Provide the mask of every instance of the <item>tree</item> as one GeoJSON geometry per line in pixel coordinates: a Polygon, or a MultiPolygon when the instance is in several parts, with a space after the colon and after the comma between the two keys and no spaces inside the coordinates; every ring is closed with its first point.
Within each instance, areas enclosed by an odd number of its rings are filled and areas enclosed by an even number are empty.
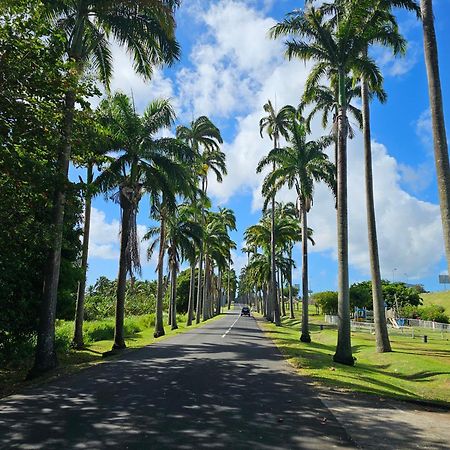
{"type": "Polygon", "coordinates": [[[295,57],[307,61],[316,61],[307,79],[307,86],[315,85],[322,76],[336,77],[339,95],[338,100],[337,133],[337,235],[339,312],[338,339],[334,361],[349,365],[354,365],[351,347],[348,266],[348,223],[347,200],[347,146],[348,128],[346,86],[347,75],[352,71],[356,72],[367,78],[371,84],[377,85],[382,77],[376,65],[364,52],[366,42],[361,36],[361,30],[354,26],[364,11],[355,3],[351,3],[347,9],[333,21],[324,12],[311,6],[303,11],[295,11],[287,15],[283,22],[277,24],[271,30],[271,37],[276,38],[283,36],[291,37],[286,41],[286,56],[290,59],[295,57]]]}
{"type": "MultiPolygon", "coordinates": [[[[220,151],[220,145],[223,141],[220,131],[207,116],[201,116],[191,122],[190,127],[182,126],[177,126],[177,137],[185,142],[190,146],[197,156],[196,165],[196,171],[200,179],[202,192],[206,197],[207,189],[207,176],[209,168],[214,171],[219,182],[222,182],[222,176],[226,174],[225,154],[220,151]]],[[[198,257],[199,264],[197,290],[196,323],[200,323],[203,293],[202,287],[203,265],[204,252],[202,243],[198,257]]],[[[201,209],[201,223],[204,227],[204,205],[201,209]]]]}
{"type": "Polygon", "coordinates": [[[259,164],[257,170],[261,171],[266,165],[273,165],[277,168],[269,174],[263,182],[263,196],[270,197],[284,185],[287,185],[289,189],[295,188],[297,196],[297,207],[302,229],[302,325],[301,342],[311,342],[308,323],[308,238],[307,215],[313,203],[314,187],[315,182],[325,182],[334,193],[335,189],[335,165],[328,160],[328,156],[324,153],[324,149],[329,146],[332,141],[332,137],[324,137],[315,141],[307,141],[305,127],[302,119],[292,119],[288,141],[288,146],[283,148],[275,148],[259,164]]]}
{"type": "MultiPolygon", "coordinates": [[[[296,110],[291,106],[287,105],[277,112],[272,104],[270,100],[263,107],[267,115],[260,120],[260,134],[262,138],[264,129],[272,141],[273,139],[274,148],[278,148],[280,137],[287,137],[287,128],[292,115],[296,110]]],[[[271,247],[270,246],[272,268],[271,273],[271,280],[269,290],[269,300],[271,304],[271,308],[274,312],[274,321],[277,326],[281,326],[280,313],[277,301],[277,297],[275,257],[275,249],[276,245],[275,236],[275,195],[271,199],[271,247]]]]}
{"type": "Polygon", "coordinates": [[[77,149],[82,154],[76,155],[72,158],[77,166],[86,167],[86,181],[80,180],[83,186],[84,198],[84,218],[81,263],[81,279],[78,284],[75,316],[74,333],[73,339],[71,344],[73,348],[80,349],[84,348],[83,332],[84,310],[85,296],[88,262],[89,241],[90,233],[91,210],[92,198],[95,193],[94,174],[94,168],[96,165],[100,171],[102,163],[106,163],[108,159],[103,152],[108,148],[107,139],[107,132],[101,124],[97,116],[88,110],[80,124],[74,123],[80,129],[78,142],[83,142],[77,149]]]}
{"type": "Polygon", "coordinates": [[[421,0],[421,11],[423,27],[425,61],[427,70],[428,84],[431,114],[433,130],[434,151],[440,201],[441,215],[447,263],[447,267],[450,274],[450,170],[447,137],[445,126],[443,102],[439,70],[439,66],[438,51],[435,32],[432,0],[421,0]]]}
{"type": "MultiPolygon", "coordinates": [[[[61,132],[62,136],[60,151],[58,157],[58,181],[54,196],[52,219],[52,227],[54,235],[52,249],[48,257],[47,270],[40,319],[35,362],[29,375],[36,375],[53,368],[58,364],[54,347],[55,335],[55,316],[60,268],[63,224],[69,164],[72,149],[73,123],[76,103],[83,74],[90,65],[97,70],[99,78],[108,88],[112,72],[112,56],[109,39],[114,38],[127,49],[134,59],[134,69],[148,79],[151,75],[154,64],[171,63],[178,57],[179,48],[174,35],[174,8],[179,5],[177,0],[156,0],[149,2],[145,0],[138,0],[132,3],[126,0],[111,2],[86,2],[82,0],[45,0],[49,10],[48,15],[64,36],[66,52],[65,58],[69,61],[70,67],[65,74],[67,89],[64,96],[64,109],[61,132]]],[[[128,201],[127,194],[121,196],[124,202],[128,201]]]]}
{"type": "MultiPolygon", "coordinates": [[[[97,178],[97,184],[102,192],[108,193],[114,191],[112,198],[121,207],[121,238],[116,310],[116,323],[113,349],[125,348],[123,330],[126,278],[128,273],[131,277],[134,272],[140,273],[140,263],[136,219],[139,203],[145,192],[153,199],[158,198],[160,192],[165,193],[168,200],[175,197],[174,193],[186,177],[186,170],[180,161],[190,158],[190,149],[178,140],[170,138],[155,138],[156,134],[163,128],[170,126],[174,120],[174,112],[168,100],[155,100],[149,104],[142,117],[137,114],[131,101],[126,95],[118,93],[101,104],[113,141],[113,150],[120,154],[97,178]]],[[[162,299],[157,297],[157,317],[162,299]]]]}
{"type": "Polygon", "coordinates": [[[195,257],[196,248],[199,248],[201,244],[203,231],[201,225],[194,220],[192,215],[192,211],[188,205],[179,205],[173,214],[169,215],[166,226],[166,240],[168,244],[168,262],[171,275],[171,293],[170,297],[171,319],[171,328],[173,330],[178,328],[176,320],[177,277],[181,261],[186,259],[191,260],[195,257]]]}

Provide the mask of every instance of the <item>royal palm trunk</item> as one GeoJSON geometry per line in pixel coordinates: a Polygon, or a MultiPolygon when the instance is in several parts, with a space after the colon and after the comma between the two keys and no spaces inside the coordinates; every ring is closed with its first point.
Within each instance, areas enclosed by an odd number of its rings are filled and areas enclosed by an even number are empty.
{"type": "Polygon", "coordinates": [[[172,272],[171,277],[172,280],[171,285],[171,299],[170,303],[171,319],[171,329],[173,330],[178,329],[178,327],[176,317],[176,306],[177,284],[177,274],[176,263],[174,262],[172,263],[171,272],[172,272]]]}
{"type": "Polygon", "coordinates": [[[308,278],[308,239],[307,216],[307,208],[305,199],[302,199],[301,203],[302,231],[302,327],[300,341],[308,343],[312,341],[309,332],[308,309],[309,305],[308,278]]]}
{"type": "Polygon", "coordinates": [[[163,319],[163,291],[164,287],[163,272],[164,262],[165,240],[165,219],[164,214],[162,214],[160,224],[160,241],[158,261],[158,279],[157,286],[156,307],[155,328],[154,333],[154,337],[157,338],[165,334],[163,319]]]}
{"type": "MultiPolygon", "coordinates": [[[[275,325],[281,326],[280,313],[277,297],[276,272],[276,262],[275,258],[276,252],[275,229],[275,197],[273,195],[271,205],[271,270],[271,274],[269,295],[270,307],[273,311],[273,317],[271,313],[270,315],[274,321],[275,325]]],[[[274,139],[275,148],[277,148],[277,138],[274,139]]],[[[273,168],[275,171],[275,163],[273,168]]]]}
{"type": "Polygon", "coordinates": [[[190,275],[189,295],[188,310],[187,326],[191,326],[192,325],[193,315],[194,306],[195,284],[195,264],[191,264],[190,275]]]}
{"type": "Polygon", "coordinates": [[[124,325],[125,303],[126,287],[127,265],[127,251],[129,236],[129,231],[131,224],[131,219],[133,212],[133,204],[121,188],[120,191],[120,204],[122,212],[120,253],[118,278],[116,298],[115,329],[113,349],[122,349],[126,347],[124,336],[124,325]]]}
{"type": "Polygon", "coordinates": [[[75,321],[74,337],[72,343],[73,347],[79,349],[84,347],[83,334],[84,305],[85,301],[85,295],[87,272],[87,267],[89,244],[91,208],[92,196],[90,191],[93,179],[93,165],[89,163],[87,171],[87,182],[86,186],[84,222],[83,235],[82,256],[81,263],[82,277],[78,285],[75,321]]]}
{"type": "Polygon", "coordinates": [[[361,86],[363,125],[364,145],[365,171],[366,203],[367,215],[368,237],[372,284],[372,291],[375,331],[377,352],[390,352],[391,350],[385,314],[384,302],[382,289],[377,236],[373,186],[372,156],[371,145],[370,111],[369,102],[369,93],[367,81],[363,79],[361,86]]]}
{"type": "Polygon", "coordinates": [[[444,237],[444,241],[447,263],[447,268],[450,274],[450,176],[449,159],[447,138],[445,126],[442,94],[439,70],[439,63],[432,4],[432,0],[421,0],[421,10],[423,26],[425,60],[427,72],[433,135],[435,161],[440,202],[441,216],[444,237]]]}
{"type": "MultiPolygon", "coordinates": [[[[290,315],[290,319],[294,319],[295,318],[294,311],[294,307],[292,291],[292,264],[290,261],[289,266],[289,297],[290,315]]],[[[292,247],[290,247],[289,250],[289,259],[292,260],[292,247]]]]}
{"type": "Polygon", "coordinates": [[[351,346],[350,308],[349,293],[348,254],[348,222],[347,199],[347,124],[346,106],[345,85],[345,73],[341,70],[339,74],[339,98],[338,131],[337,172],[337,247],[338,269],[338,335],[336,352],[333,359],[336,362],[348,365],[354,365],[351,346]]]}
{"type": "Polygon", "coordinates": [[[210,272],[210,260],[208,255],[206,255],[205,260],[204,281],[203,304],[203,317],[202,315],[203,320],[208,320],[210,317],[210,272]]]}

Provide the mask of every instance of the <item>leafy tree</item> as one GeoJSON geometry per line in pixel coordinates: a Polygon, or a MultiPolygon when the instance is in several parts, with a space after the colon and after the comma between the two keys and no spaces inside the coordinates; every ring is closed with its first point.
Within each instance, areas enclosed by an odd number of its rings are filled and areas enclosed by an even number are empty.
{"type": "MultiPolygon", "coordinates": [[[[64,48],[57,33],[46,20],[46,11],[40,1],[19,1],[13,2],[0,1],[0,40],[2,44],[0,54],[0,218],[2,226],[0,234],[0,290],[0,354],[9,360],[25,346],[30,349],[34,343],[38,327],[39,312],[47,255],[52,244],[51,223],[52,199],[56,182],[57,153],[59,132],[58,125],[62,107],[61,96],[65,88],[61,75],[68,66],[62,59],[64,48]]],[[[57,317],[66,317],[73,312],[73,295],[79,275],[76,265],[79,255],[79,235],[80,205],[77,186],[69,183],[67,189],[68,207],[63,230],[61,275],[58,290],[60,300],[59,309],[53,313],[57,317]]],[[[89,86],[85,84],[81,88],[86,94],[89,86]]]]}

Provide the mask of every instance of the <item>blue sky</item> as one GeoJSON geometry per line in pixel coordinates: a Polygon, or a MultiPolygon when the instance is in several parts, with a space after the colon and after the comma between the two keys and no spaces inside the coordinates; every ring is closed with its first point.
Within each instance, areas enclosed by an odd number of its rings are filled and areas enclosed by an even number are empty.
{"type": "MultiPolygon", "coordinates": [[[[286,0],[191,0],[184,2],[178,14],[178,38],[182,47],[182,57],[179,63],[170,68],[156,71],[152,81],[145,83],[134,74],[126,54],[114,45],[115,73],[112,88],[134,94],[137,107],[141,112],[154,97],[171,98],[178,114],[178,123],[186,124],[199,115],[208,115],[221,129],[225,142],[223,149],[227,155],[229,175],[221,185],[210,179],[210,192],[214,204],[233,208],[237,217],[238,229],[233,238],[241,249],[244,229],[258,221],[262,202],[260,193],[261,177],[255,174],[256,163],[270,148],[269,141],[259,137],[258,122],[263,113],[262,106],[270,97],[279,107],[287,103],[298,104],[309,68],[303,62],[284,60],[282,43],[269,40],[266,31],[288,12],[302,6],[303,2],[286,0]]],[[[395,59],[383,49],[375,49],[373,55],[383,69],[388,100],[384,106],[374,102],[372,109],[372,124],[376,205],[383,278],[422,283],[430,290],[440,289],[437,280],[438,274],[446,271],[432,145],[426,75],[423,57],[421,26],[413,15],[400,12],[398,18],[402,30],[409,42],[407,56],[395,59]]],[[[336,290],[335,215],[332,198],[323,185],[316,188],[314,205],[310,215],[310,224],[314,231],[317,244],[310,253],[310,286],[313,291],[336,290]]],[[[369,275],[363,182],[362,140],[358,133],[349,144],[349,202],[350,276],[351,282],[368,279],[369,275]]],[[[98,197],[94,203],[88,282],[92,284],[99,275],[115,278],[118,267],[119,206],[98,197]]],[[[450,117],[450,42],[445,33],[450,27],[450,4],[444,0],[434,0],[446,118],[450,117]]],[[[148,200],[143,198],[138,219],[139,231],[142,235],[148,225],[148,200]]],[[[142,244],[143,278],[155,279],[155,263],[145,261],[145,244],[142,244]]],[[[237,270],[245,263],[247,257],[238,251],[233,256],[237,270]]],[[[313,125],[312,138],[329,133],[317,123],[313,125]]],[[[284,201],[295,199],[292,193],[283,190],[278,197],[284,201]]],[[[300,251],[297,247],[293,257],[300,262],[300,251]]],[[[298,267],[295,282],[300,283],[298,267]]]]}

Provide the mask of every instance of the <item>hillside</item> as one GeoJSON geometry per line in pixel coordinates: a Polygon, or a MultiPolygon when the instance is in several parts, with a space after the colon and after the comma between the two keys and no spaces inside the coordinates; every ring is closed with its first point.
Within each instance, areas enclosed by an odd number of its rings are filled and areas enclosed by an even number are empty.
{"type": "Polygon", "coordinates": [[[444,306],[446,309],[446,313],[450,315],[450,291],[439,291],[420,295],[423,299],[423,304],[426,305],[435,304],[444,306]]]}

